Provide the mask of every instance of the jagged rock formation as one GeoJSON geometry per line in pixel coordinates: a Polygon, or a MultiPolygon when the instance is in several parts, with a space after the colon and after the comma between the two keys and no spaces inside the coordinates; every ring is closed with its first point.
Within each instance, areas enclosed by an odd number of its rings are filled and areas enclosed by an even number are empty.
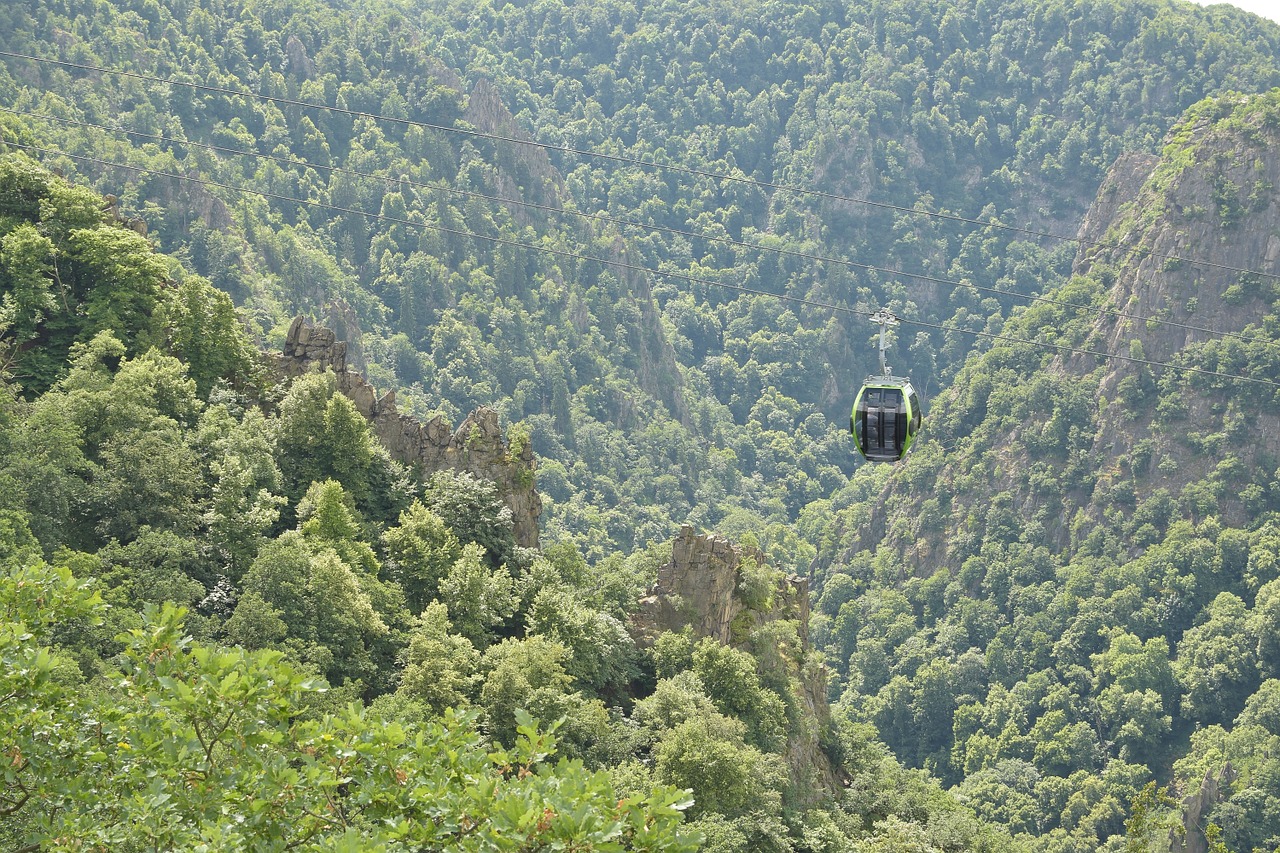
{"type": "Polygon", "coordinates": [[[332,331],[337,340],[344,342],[346,349],[346,359],[348,368],[361,375],[367,374],[368,367],[364,352],[363,336],[356,313],[349,303],[340,298],[335,298],[326,303],[324,307],[325,314],[321,322],[332,331]]]}
{"type": "Polygon", "coordinates": [[[767,556],[753,547],[734,544],[725,538],[697,533],[690,526],[684,526],[674,542],[671,562],[659,568],[657,582],[649,596],[642,600],[642,617],[637,624],[642,641],[651,641],[657,633],[691,628],[695,636],[713,638],[725,645],[740,646],[753,629],[767,622],[782,619],[797,620],[804,649],[808,650],[808,581],[796,576],[785,577],[779,583],[772,609],[765,611],[752,609],[739,593],[739,571],[743,561],[752,560],[759,564],[767,564],[767,556]]]}
{"type": "Polygon", "coordinates": [[[1215,776],[1212,769],[1207,770],[1200,787],[1183,798],[1183,810],[1180,830],[1171,830],[1169,837],[1169,853],[1209,853],[1209,843],[1204,830],[1205,822],[1202,817],[1222,799],[1221,791],[1229,787],[1238,775],[1230,762],[1226,762],[1215,776]]]}
{"type": "Polygon", "coordinates": [[[790,682],[801,705],[800,718],[790,732],[784,755],[797,802],[812,803],[835,796],[842,788],[839,771],[821,747],[821,738],[830,726],[826,670],[811,659],[808,629],[810,609],[807,580],[793,575],[779,578],[769,609],[756,609],[743,598],[739,584],[744,563],[767,564],[767,557],[755,548],[734,544],[720,536],[699,534],[686,525],[675,539],[671,562],[659,568],[657,583],[641,603],[641,610],[631,626],[639,644],[648,645],[662,632],[690,629],[695,637],[710,637],[725,645],[745,648],[755,655],[761,668],[783,675],[790,682]],[[795,651],[761,647],[752,641],[761,627],[776,621],[794,622],[801,647],[795,651]]]}
{"type": "Polygon", "coordinates": [[[1140,193],[1143,185],[1159,162],[1159,156],[1142,152],[1130,152],[1121,155],[1112,165],[1098,190],[1096,198],[1079,227],[1077,234],[1083,247],[1075,262],[1076,271],[1081,271],[1081,265],[1096,252],[1095,245],[1101,241],[1118,218],[1123,207],[1131,203],[1140,193]]]}
{"type": "Polygon", "coordinates": [[[339,340],[332,330],[310,324],[303,316],[297,316],[289,328],[283,354],[275,358],[275,368],[280,376],[287,379],[313,371],[331,370],[336,376],[338,389],[353,402],[358,411],[370,422],[373,432],[394,459],[418,467],[425,476],[441,470],[464,471],[495,483],[504,502],[512,511],[515,539],[522,547],[537,548],[539,543],[538,521],[542,507],[535,485],[536,460],[528,443],[516,448],[506,442],[495,411],[482,407],[472,412],[456,430],[440,416],[425,424],[396,410],[394,390],[380,396],[361,374],[347,367],[347,342],[339,340]]]}
{"type": "MultiPolygon", "coordinates": [[[[1265,328],[1247,329],[1266,315],[1277,288],[1251,269],[1273,277],[1280,272],[1280,170],[1280,134],[1274,126],[1280,107],[1237,98],[1204,104],[1173,129],[1162,158],[1121,158],[1099,192],[1099,216],[1092,213],[1081,230],[1082,238],[1102,245],[1082,250],[1073,271],[1084,275],[1101,263],[1117,270],[1109,301],[1117,312],[1161,321],[1142,321],[1112,313],[1097,317],[1091,335],[1101,349],[1162,362],[1175,360],[1182,350],[1234,333],[1245,348],[1251,339],[1267,338],[1265,328]]],[[[1256,403],[1266,401],[1267,392],[1238,382],[1225,393],[1200,389],[1183,395],[1185,431],[1204,435],[1222,431],[1251,437],[1248,442],[1233,441],[1233,449],[1245,467],[1271,463],[1280,453],[1280,419],[1259,413],[1256,403]]],[[[1186,443],[1174,431],[1155,435],[1150,463],[1131,472],[1141,487],[1178,490],[1207,478],[1220,460],[1186,443]]],[[[1102,407],[1097,450],[1118,457],[1130,452],[1162,417],[1147,407],[1102,407]]],[[[1151,371],[1139,363],[1112,360],[1106,366],[1099,387],[1099,400],[1122,400],[1133,388],[1151,384],[1151,371]]],[[[1246,514],[1240,501],[1228,495],[1218,508],[1226,522],[1241,524],[1246,514]]],[[[1240,372],[1243,360],[1236,354],[1217,365],[1224,373],[1240,372]]]]}
{"type": "MultiPolygon", "coordinates": [[[[500,197],[516,202],[529,201],[545,205],[560,206],[563,187],[562,177],[552,164],[545,149],[532,144],[526,145],[503,143],[496,149],[497,174],[495,180],[500,197]]],[[[500,94],[491,83],[482,79],[477,82],[468,96],[464,119],[481,131],[511,139],[532,140],[528,133],[518,124],[505,105],[500,94]]],[[[539,214],[523,204],[508,204],[508,210],[521,225],[532,225],[538,222],[539,214]]]]}

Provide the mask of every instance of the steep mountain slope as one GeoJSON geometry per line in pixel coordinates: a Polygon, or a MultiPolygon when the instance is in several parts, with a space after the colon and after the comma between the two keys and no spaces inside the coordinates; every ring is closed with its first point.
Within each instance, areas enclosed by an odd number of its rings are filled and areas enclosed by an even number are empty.
{"type": "Polygon", "coordinates": [[[361,416],[370,422],[371,431],[393,459],[410,467],[424,477],[443,470],[457,470],[494,484],[510,515],[515,543],[524,548],[538,548],[541,501],[535,486],[536,463],[526,436],[507,442],[496,412],[487,408],[474,411],[456,428],[439,416],[424,424],[397,411],[394,390],[381,394],[358,373],[347,368],[347,347],[329,329],[313,326],[300,316],[291,324],[282,354],[272,359],[279,384],[310,373],[333,371],[336,389],[350,399],[361,416]]]}
{"type": "Polygon", "coordinates": [[[872,523],[853,528],[855,546],[894,549],[926,572],[939,565],[957,567],[988,539],[1002,540],[1013,527],[1028,544],[1046,544],[1068,557],[1091,536],[1108,535],[1140,548],[1179,517],[1197,522],[1214,515],[1237,527],[1280,505],[1276,468],[1280,453],[1280,399],[1273,384],[1280,371],[1277,264],[1280,259],[1280,159],[1274,155],[1276,94],[1254,99],[1226,98],[1201,104],[1174,129],[1160,159],[1129,156],[1116,163],[1081,231],[1082,248],[1069,283],[1051,296],[1066,305],[1040,304],[1017,315],[1004,329],[1005,336],[1121,356],[1112,360],[1001,340],[963,369],[954,387],[936,401],[930,422],[930,441],[888,481],[882,511],[872,523]],[[1131,542],[1129,534],[1151,519],[1133,501],[1160,492],[1172,501],[1152,531],[1131,542]],[[1143,362],[1161,362],[1263,381],[1250,382],[1153,366],[1143,362]],[[917,520],[908,526],[909,507],[920,507],[917,520]]]}
{"type": "MultiPolygon", "coordinates": [[[[566,720],[565,749],[603,763],[665,753],[672,776],[702,772],[699,748],[728,754],[736,802],[705,817],[723,848],[748,845],[743,824],[782,848],[844,850],[853,843],[964,847],[969,817],[923,780],[881,755],[871,725],[907,763],[941,777],[983,816],[1043,850],[1116,848],[1144,781],[1224,779],[1223,754],[1241,773],[1205,811],[1244,850],[1280,835],[1270,781],[1277,670],[1274,398],[1256,388],[1000,344],[968,362],[978,329],[1274,377],[1270,348],[1044,304],[1007,319],[1018,293],[1042,292],[1136,314],[1245,328],[1234,308],[1258,311],[1256,335],[1275,336],[1269,280],[1209,281],[1209,273],[1102,249],[1082,254],[1068,283],[1074,248],[1029,234],[913,215],[913,206],[1071,233],[1110,164],[1122,151],[1154,153],[1169,124],[1202,96],[1276,86],[1280,29],[1224,7],[1207,11],[1172,1],[1008,0],[710,3],[594,2],[351,4],[298,0],[33,0],[0,7],[0,48],[78,66],[6,56],[0,75],[3,138],[110,192],[133,237],[66,240],[101,219],[102,200],[55,188],[45,210],[23,189],[5,197],[0,226],[29,225],[2,251],[6,285],[19,299],[22,400],[6,401],[4,500],[30,516],[8,528],[21,543],[76,548],[121,604],[167,596],[204,608],[195,627],[246,645],[279,643],[351,696],[380,694],[395,714],[467,698],[513,731],[512,694],[566,720]],[[653,555],[624,553],[667,538],[686,520],[755,545],[781,570],[823,570],[813,633],[840,672],[839,743],[865,771],[849,812],[784,826],[772,687],[748,684],[767,712],[747,727],[696,683],[723,662],[708,645],[697,659],[674,647],[673,680],[638,732],[608,710],[633,662],[616,626],[653,555]],[[521,552],[486,488],[458,481],[430,487],[436,509],[481,502],[484,525],[451,520],[496,549],[486,563],[422,514],[399,518],[414,488],[324,381],[304,380],[271,419],[247,418],[244,399],[216,385],[244,353],[203,351],[202,320],[232,325],[232,311],[191,270],[233,296],[263,342],[281,346],[296,314],[341,319],[352,360],[409,415],[452,420],[488,403],[532,442],[552,561],[521,552]],[[881,305],[938,325],[895,351],[929,395],[953,385],[932,414],[927,441],[900,470],[859,471],[843,429],[852,392],[873,358],[868,327],[814,304],[778,303],[779,294],[864,310],[881,305]],[[88,300],[126,247],[136,275],[88,300]],[[532,623],[576,649],[519,645],[532,623]],[[150,342],[169,344],[189,367],[145,355],[150,342]],[[690,726],[662,704],[672,697],[701,711],[690,726]],[[559,579],[535,609],[528,578],[559,579]],[[608,214],[588,221],[522,202],[608,214]],[[753,179],[812,187],[827,195],[799,195],[753,179]],[[351,612],[325,606],[335,579],[351,612]],[[140,230],[174,253],[157,261],[140,230]],[[454,609],[426,609],[435,591],[454,609]],[[536,150],[523,136],[571,149],[536,150]],[[187,301],[170,304],[168,276],[187,301]]],[[[1250,139],[1272,139],[1269,100],[1206,105],[1180,131],[1163,167],[1132,158],[1095,208],[1086,233],[1227,259],[1235,249],[1179,238],[1214,220],[1240,234],[1270,209],[1274,169],[1250,139]]],[[[90,663],[115,652],[108,633],[76,649],[90,663]]],[[[640,759],[623,762],[619,784],[653,778],[640,759]]],[[[1250,231],[1243,249],[1271,259],[1271,236],[1250,231]]],[[[731,673],[755,666],[728,654],[731,673]]]]}
{"type": "Polygon", "coordinates": [[[892,471],[858,475],[834,502],[845,505],[828,528],[819,636],[845,674],[845,702],[871,720],[903,759],[935,769],[988,814],[1014,814],[1014,801],[1061,802],[1061,816],[1021,826],[1063,844],[1099,844],[1123,831],[1114,809],[1150,778],[1198,791],[1203,777],[1245,772],[1221,783],[1194,835],[1216,820],[1234,849],[1270,848],[1280,827],[1257,811],[1280,803],[1260,756],[1244,758],[1245,749],[1280,734],[1269,714],[1280,664],[1273,641],[1280,516],[1280,197],[1280,95],[1280,90],[1260,97],[1225,96],[1198,104],[1173,128],[1159,158],[1123,157],[1114,167],[1085,223],[1072,279],[1043,303],[1015,314],[1001,333],[1029,343],[996,342],[962,368],[953,387],[937,399],[920,449],[892,471]],[[1211,747],[1204,728],[1238,737],[1230,747],[1211,747]],[[1054,350],[1054,346],[1120,354],[1120,360],[1054,350]]]}

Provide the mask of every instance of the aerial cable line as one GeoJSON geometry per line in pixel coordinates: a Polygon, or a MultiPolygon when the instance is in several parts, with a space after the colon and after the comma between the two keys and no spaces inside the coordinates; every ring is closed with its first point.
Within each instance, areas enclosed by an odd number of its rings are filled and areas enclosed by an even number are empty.
{"type": "Polygon", "coordinates": [[[143,139],[202,149],[242,157],[260,158],[292,167],[303,167],[383,182],[403,182],[416,187],[480,199],[501,204],[512,204],[545,212],[571,215],[631,228],[664,232],[672,235],[715,242],[736,247],[767,251],[813,263],[825,263],[948,286],[953,290],[963,288],[1052,305],[1086,314],[1095,314],[1148,323],[1154,323],[1222,338],[1232,338],[1245,343],[1280,346],[1280,342],[1248,335],[1076,303],[1044,296],[1029,295],[982,285],[827,256],[810,254],[794,250],[638,222],[604,214],[574,210],[413,180],[403,176],[398,178],[341,167],[318,164],[301,159],[226,147],[137,131],[122,127],[113,127],[38,113],[0,107],[0,112],[109,132],[123,133],[143,139]]]}
{"type": "MultiPolygon", "coordinates": [[[[110,161],[100,158],[4,140],[2,144],[17,148],[99,164],[103,166],[194,183],[337,212],[362,216],[372,220],[388,222],[550,254],[569,259],[602,264],[614,268],[727,289],[756,296],[767,297],[833,312],[871,318],[874,312],[717,281],[677,272],[654,269],[621,261],[580,254],[550,247],[534,245],[514,240],[374,213],[222,182],[110,161]]],[[[942,325],[919,320],[899,319],[904,324],[946,332],[954,332],[994,341],[1031,346],[1071,354],[1084,355],[1236,381],[1248,382],[1280,389],[1280,381],[1233,374],[1112,353],[942,325]]]]}
{"type": "MultiPolygon", "coordinates": [[[[914,208],[802,187],[672,164],[665,164],[639,158],[541,142],[468,128],[460,128],[360,111],[347,108],[186,81],[83,63],[0,50],[0,56],[69,67],[92,72],[116,75],[232,96],[262,100],[290,106],[324,110],[350,116],[532,147],[552,151],[727,182],[732,182],[831,201],[853,203],[915,216],[922,216],[989,229],[1001,230],[1026,236],[1106,249],[1120,249],[1120,245],[1098,240],[1091,240],[941,212],[914,208]]],[[[1227,272],[1244,273],[1280,280],[1280,274],[1229,265],[1172,254],[1149,252],[1144,256],[1180,262],[1227,272]]]]}

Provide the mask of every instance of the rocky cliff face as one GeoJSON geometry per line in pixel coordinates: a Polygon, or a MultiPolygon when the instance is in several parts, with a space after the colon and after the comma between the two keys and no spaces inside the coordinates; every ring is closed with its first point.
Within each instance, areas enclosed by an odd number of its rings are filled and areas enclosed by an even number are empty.
{"type": "MultiPolygon", "coordinates": [[[[635,378],[642,389],[665,406],[673,418],[688,426],[690,417],[683,393],[683,378],[675,352],[664,332],[659,310],[652,296],[649,275],[630,268],[640,266],[639,261],[630,256],[626,240],[620,235],[612,240],[606,259],[614,264],[611,271],[626,283],[626,300],[634,302],[640,318],[635,327],[623,329],[632,339],[638,358],[635,378]]],[[[500,197],[509,200],[563,209],[566,194],[563,179],[543,148],[512,141],[496,143],[494,180],[500,197]]],[[[480,80],[468,95],[465,119],[481,131],[514,140],[530,139],[503,103],[499,92],[488,82],[480,80]]],[[[613,399],[619,423],[637,422],[646,417],[632,398],[613,399]]],[[[523,225],[538,227],[544,217],[541,212],[524,204],[510,203],[507,208],[515,220],[523,225]]],[[[585,244],[599,234],[595,222],[567,216],[567,223],[578,225],[585,244]]],[[[587,319],[584,315],[581,330],[585,332],[587,319]]]]}
{"type": "Polygon", "coordinates": [[[275,358],[275,369],[285,379],[313,371],[333,370],[339,389],[369,421],[374,434],[395,460],[418,467],[425,476],[441,470],[464,471],[497,484],[500,495],[512,512],[517,544],[536,549],[539,543],[538,520],[543,506],[535,486],[536,461],[528,443],[515,447],[506,441],[495,411],[481,407],[470,414],[456,430],[440,416],[425,424],[396,410],[394,390],[381,395],[357,372],[347,368],[347,343],[338,339],[332,330],[311,324],[299,315],[290,326],[283,353],[275,358]]]}
{"type": "MultiPolygon", "coordinates": [[[[563,191],[563,179],[551,162],[544,148],[532,144],[524,145],[513,142],[497,142],[495,152],[495,183],[500,197],[515,202],[528,202],[560,208],[563,191]]],[[[512,140],[532,140],[516,121],[502,101],[500,93],[487,81],[479,80],[468,95],[464,119],[482,132],[496,135],[512,140]]],[[[508,210],[520,225],[536,225],[542,216],[539,212],[522,204],[507,204],[508,210]]]]}
{"type": "Polygon", "coordinates": [[[809,613],[808,581],[796,576],[784,577],[779,582],[771,609],[755,610],[744,600],[739,591],[740,569],[748,559],[764,566],[768,559],[757,549],[743,545],[736,545],[721,537],[697,533],[686,525],[674,541],[672,561],[658,569],[658,580],[651,592],[642,602],[643,616],[637,624],[642,639],[650,640],[662,631],[680,631],[689,626],[696,637],[712,637],[724,645],[740,646],[752,630],[767,622],[785,620],[797,620],[804,649],[808,649],[807,629],[809,613]]]}
{"type": "MultiPolygon", "coordinates": [[[[1260,350],[1275,350],[1276,328],[1264,322],[1280,290],[1280,215],[1280,101],[1271,96],[1255,99],[1233,97],[1200,105],[1173,130],[1161,159],[1122,159],[1112,171],[1081,236],[1099,245],[1083,245],[1073,271],[1078,274],[1116,270],[1108,306],[1116,312],[1097,316],[1089,337],[1100,349],[1160,362],[1178,361],[1184,351],[1222,342],[1221,355],[1199,367],[1231,374],[1249,374],[1249,363],[1260,350]]],[[[1185,380],[1179,412],[1156,412],[1150,392],[1141,400],[1129,400],[1171,372],[1120,359],[1105,364],[1100,378],[1097,452],[1124,458],[1142,441],[1154,442],[1129,469],[1140,493],[1160,487],[1176,492],[1210,477],[1222,456],[1205,452],[1205,440],[1219,432],[1244,467],[1266,466],[1273,470],[1280,455],[1280,419],[1276,413],[1274,388],[1193,376],[1185,380]]],[[[1228,523],[1244,523],[1248,510],[1238,495],[1224,494],[1217,509],[1228,523]]],[[[1266,370],[1257,377],[1274,381],[1280,371],[1266,370]]]]}
{"type": "Polygon", "coordinates": [[[1238,775],[1228,760],[1215,774],[1212,768],[1207,770],[1199,788],[1188,793],[1182,800],[1181,826],[1170,830],[1168,840],[1170,853],[1210,853],[1210,845],[1205,833],[1205,814],[1222,799],[1221,793],[1235,781],[1238,775]]]}
{"type": "Polygon", "coordinates": [[[827,671],[811,662],[808,632],[809,607],[808,580],[793,576],[779,578],[768,609],[754,608],[742,595],[741,584],[743,564],[767,565],[767,557],[755,548],[736,545],[718,536],[699,534],[686,525],[674,541],[672,560],[658,569],[658,579],[650,594],[641,602],[641,611],[633,623],[633,631],[642,645],[651,644],[660,632],[690,629],[696,638],[709,637],[729,646],[745,648],[755,654],[761,668],[780,675],[791,684],[802,707],[801,718],[791,731],[785,753],[796,802],[811,803],[835,796],[842,788],[839,772],[820,745],[821,736],[830,727],[830,710],[827,699],[827,671]],[[794,622],[800,642],[800,649],[761,648],[752,642],[762,626],[779,621],[794,622]]]}

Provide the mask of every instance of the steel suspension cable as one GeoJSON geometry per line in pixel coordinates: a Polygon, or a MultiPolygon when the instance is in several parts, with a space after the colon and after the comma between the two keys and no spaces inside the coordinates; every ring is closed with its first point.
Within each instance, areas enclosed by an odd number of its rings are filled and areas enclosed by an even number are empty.
{"type": "MultiPolygon", "coordinates": [[[[727,283],[676,272],[660,270],[611,259],[579,254],[570,251],[456,229],[275,193],[265,190],[194,177],[26,144],[5,142],[12,147],[99,164],[103,166],[190,182],[198,185],[218,187],[237,192],[384,221],[550,254],[569,259],[603,264],[614,268],[727,289],[752,295],[768,297],[829,311],[870,318],[874,312],[727,283]]],[[[901,323],[913,326],[969,335],[984,339],[1137,364],[1235,381],[1247,382],[1280,389],[1280,381],[1227,373],[1107,352],[966,329],[904,318],[901,323]]]]}
{"type": "Polygon", "coordinates": [[[381,175],[348,168],[319,164],[300,159],[220,146],[60,117],[1,107],[1,112],[108,132],[123,133],[143,139],[202,149],[235,156],[263,159],[291,167],[302,167],[382,182],[402,182],[417,187],[504,204],[511,204],[544,212],[570,215],[631,228],[649,230],[736,247],[770,252],[812,263],[824,263],[948,286],[954,290],[962,288],[1051,305],[1085,314],[1095,314],[1149,324],[1153,323],[1222,338],[1232,338],[1245,343],[1280,346],[1277,341],[1160,318],[1076,303],[1050,297],[1025,294],[977,284],[794,250],[634,221],[608,215],[574,210],[413,180],[402,176],[381,175]]]}

